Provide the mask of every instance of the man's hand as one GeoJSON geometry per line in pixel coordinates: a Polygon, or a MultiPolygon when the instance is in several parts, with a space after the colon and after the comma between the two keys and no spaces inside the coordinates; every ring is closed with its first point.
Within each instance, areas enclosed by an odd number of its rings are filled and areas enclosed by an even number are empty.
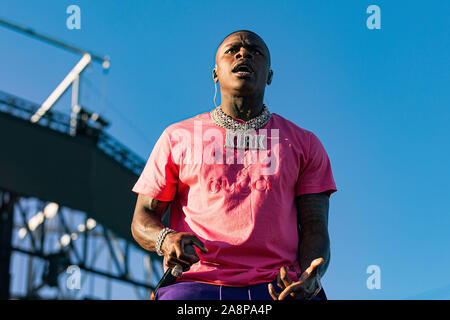
{"type": "Polygon", "coordinates": [[[175,233],[169,233],[165,238],[162,245],[162,249],[165,258],[165,262],[168,267],[172,268],[176,265],[180,265],[183,269],[183,271],[188,271],[191,265],[196,263],[200,260],[196,252],[191,252],[185,249],[190,246],[188,245],[193,245],[200,249],[203,253],[208,253],[208,251],[204,246],[204,245],[193,233],[181,232],[177,232],[175,233]]]}
{"type": "Polygon", "coordinates": [[[303,298],[309,300],[315,297],[320,290],[321,289],[320,276],[318,272],[318,266],[324,262],[324,258],[317,258],[311,262],[311,265],[301,274],[300,278],[297,282],[293,282],[289,277],[287,267],[283,267],[281,268],[277,278],[277,285],[283,290],[279,295],[271,283],[268,287],[271,296],[274,300],[295,299],[301,299],[303,298]]]}

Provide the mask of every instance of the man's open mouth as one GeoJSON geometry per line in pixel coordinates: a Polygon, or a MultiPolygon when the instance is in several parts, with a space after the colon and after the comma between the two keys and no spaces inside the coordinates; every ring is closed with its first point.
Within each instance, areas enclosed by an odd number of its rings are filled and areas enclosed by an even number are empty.
{"type": "Polygon", "coordinates": [[[241,77],[249,77],[254,73],[253,68],[249,63],[245,62],[242,62],[238,63],[233,67],[232,72],[241,77]]]}

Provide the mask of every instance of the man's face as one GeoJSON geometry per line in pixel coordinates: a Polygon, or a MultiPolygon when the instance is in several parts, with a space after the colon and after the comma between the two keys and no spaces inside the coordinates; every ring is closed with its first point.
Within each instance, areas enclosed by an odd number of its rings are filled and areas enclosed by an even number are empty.
{"type": "Polygon", "coordinates": [[[217,73],[220,86],[222,92],[239,96],[247,96],[258,95],[264,92],[265,87],[268,78],[270,66],[270,54],[265,44],[261,38],[254,34],[246,32],[238,32],[227,37],[222,43],[218,49],[216,55],[217,73]]]}

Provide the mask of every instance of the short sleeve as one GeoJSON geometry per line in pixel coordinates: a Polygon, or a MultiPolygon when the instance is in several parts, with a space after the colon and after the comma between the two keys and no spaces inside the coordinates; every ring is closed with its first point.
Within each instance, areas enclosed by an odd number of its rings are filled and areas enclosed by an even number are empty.
{"type": "Polygon", "coordinates": [[[157,141],[145,166],[139,178],[133,188],[132,191],[139,194],[144,194],[152,198],[162,201],[172,201],[176,194],[178,183],[178,169],[173,161],[169,134],[165,130],[157,141]]]}
{"type": "Polygon", "coordinates": [[[337,191],[332,172],[330,161],[326,151],[318,138],[314,133],[310,132],[310,140],[307,160],[304,165],[300,170],[299,176],[295,188],[295,196],[312,193],[319,193],[327,191],[329,195],[337,191]]]}

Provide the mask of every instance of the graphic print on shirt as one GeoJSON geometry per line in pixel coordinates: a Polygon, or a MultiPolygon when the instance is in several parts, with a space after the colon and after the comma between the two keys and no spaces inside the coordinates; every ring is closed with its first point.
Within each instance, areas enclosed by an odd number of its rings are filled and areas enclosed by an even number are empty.
{"type": "Polygon", "coordinates": [[[203,121],[196,119],[193,123],[193,130],[190,131],[185,128],[177,128],[171,132],[170,138],[173,143],[172,148],[172,154],[174,163],[178,165],[199,164],[232,164],[236,163],[245,165],[257,163],[266,165],[263,174],[268,175],[273,175],[278,171],[279,147],[279,129],[266,129],[250,130],[242,135],[225,131],[223,129],[206,125],[206,129],[203,128],[203,121]]]}

